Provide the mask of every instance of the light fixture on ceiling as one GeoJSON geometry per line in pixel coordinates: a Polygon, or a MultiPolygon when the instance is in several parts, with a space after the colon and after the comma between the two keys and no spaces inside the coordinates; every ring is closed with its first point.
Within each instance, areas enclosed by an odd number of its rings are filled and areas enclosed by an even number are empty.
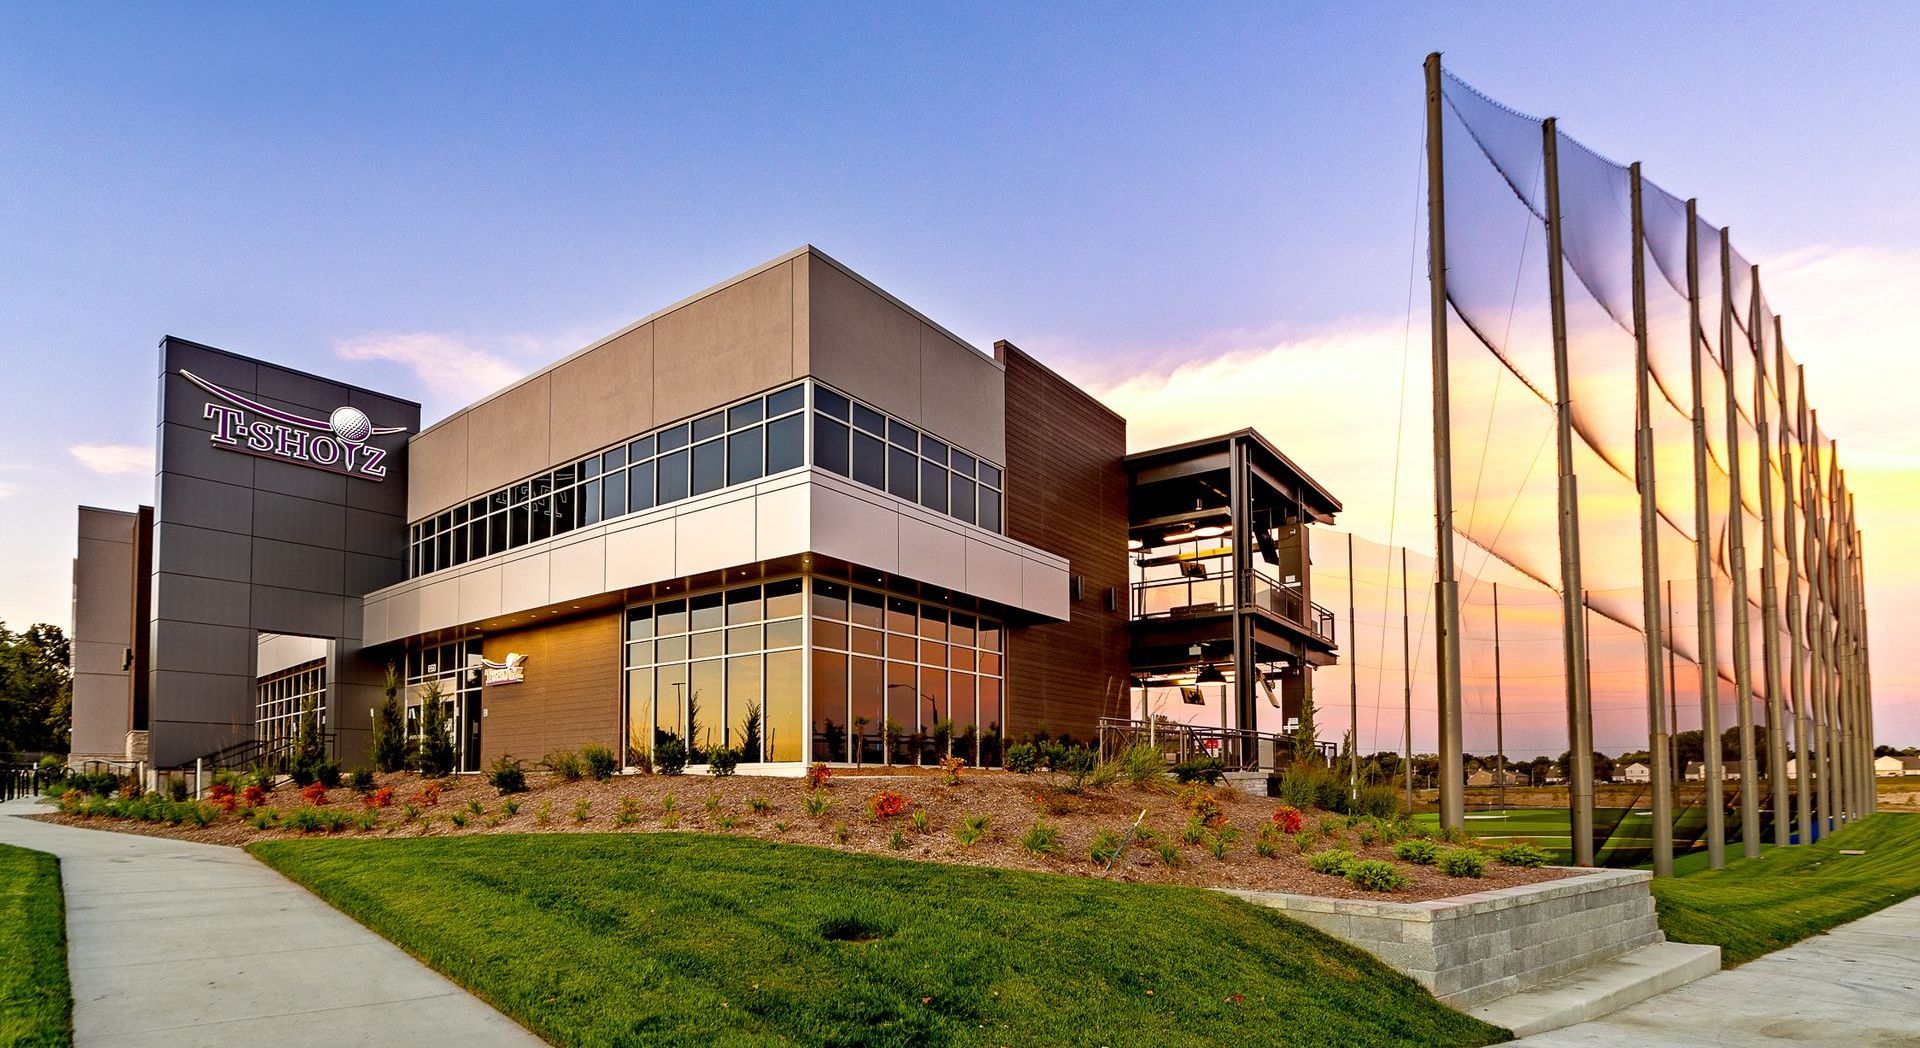
{"type": "Polygon", "coordinates": [[[1195,678],[1195,684],[1226,684],[1225,677],[1213,663],[1207,663],[1200,669],[1195,678]]]}
{"type": "Polygon", "coordinates": [[[1130,538],[1127,544],[1127,548],[1131,551],[1136,551],[1141,549],[1145,546],[1141,539],[1130,538]]]}

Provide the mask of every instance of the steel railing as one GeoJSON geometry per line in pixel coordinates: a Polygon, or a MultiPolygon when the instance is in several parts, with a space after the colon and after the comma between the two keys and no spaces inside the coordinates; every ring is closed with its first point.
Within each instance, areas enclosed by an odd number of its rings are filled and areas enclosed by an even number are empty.
{"type": "MultiPolygon", "coordinates": [[[[1290,736],[1255,731],[1199,726],[1164,720],[1145,721],[1122,718],[1101,718],[1099,722],[1099,748],[1102,759],[1109,759],[1130,747],[1145,744],[1161,750],[1169,764],[1180,764],[1197,757],[1218,757],[1228,771],[1278,771],[1295,761],[1295,740],[1290,736]]],[[[1330,761],[1337,751],[1332,743],[1316,743],[1313,757],[1330,761]]]]}

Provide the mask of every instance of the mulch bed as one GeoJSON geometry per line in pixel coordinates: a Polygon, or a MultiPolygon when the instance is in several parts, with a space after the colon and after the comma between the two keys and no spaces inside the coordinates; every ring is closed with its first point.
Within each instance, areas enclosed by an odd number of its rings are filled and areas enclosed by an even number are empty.
{"type": "MultiPolygon", "coordinates": [[[[527,792],[502,798],[480,775],[427,780],[408,772],[378,776],[378,786],[393,789],[377,830],[344,829],[337,836],[456,836],[494,833],[663,832],[674,830],[729,834],[949,864],[1052,872],[1122,881],[1285,892],[1317,896],[1420,901],[1550,880],[1570,875],[1565,869],[1508,867],[1489,861],[1483,878],[1450,878],[1429,867],[1393,861],[1391,845],[1360,845],[1355,830],[1343,828],[1314,848],[1345,847],[1361,857],[1392,860],[1412,881],[1407,889],[1387,895],[1360,890],[1342,878],[1313,872],[1291,839],[1281,837],[1274,857],[1258,857],[1254,840],[1282,802],[1251,796],[1230,787],[1143,789],[1127,785],[1070,792],[1068,777],[967,771],[958,785],[945,785],[937,772],[893,776],[867,769],[861,774],[836,774],[823,791],[832,808],[819,818],[806,813],[807,782],[789,777],[619,776],[600,782],[529,772],[527,792]],[[1181,839],[1191,817],[1184,804],[1199,789],[1216,800],[1239,835],[1224,859],[1181,839]],[[1169,867],[1151,845],[1133,842],[1109,868],[1090,859],[1089,846],[1102,829],[1129,836],[1135,822],[1179,848],[1179,864],[1169,867]],[[870,815],[869,800],[883,789],[897,791],[930,817],[928,833],[915,833],[908,814],[878,821],[870,815]],[[1019,842],[1037,819],[1058,828],[1058,855],[1034,855],[1019,842]],[[971,847],[959,844],[954,832],[969,815],[988,816],[988,833],[971,847]],[[417,797],[428,781],[439,781],[442,790],[437,805],[422,805],[417,797]],[[751,810],[754,799],[772,805],[764,815],[751,810]],[[406,816],[409,801],[420,807],[420,818],[406,816]],[[517,802],[517,814],[505,814],[506,800],[517,802]],[[901,832],[903,848],[891,847],[895,830],[901,832]],[[463,814],[467,826],[455,827],[453,814],[463,814]],[[675,811],[664,810],[669,794],[675,811]]],[[[256,830],[240,815],[223,815],[206,827],[55,814],[40,816],[53,822],[237,846],[265,839],[317,836],[287,829],[256,830]]],[[[268,796],[267,806],[287,811],[306,805],[296,788],[284,782],[268,796]]],[[[344,787],[331,791],[328,806],[355,814],[365,809],[364,797],[344,787]]],[[[1307,811],[1309,829],[1325,818],[1345,826],[1345,818],[1307,811]]]]}

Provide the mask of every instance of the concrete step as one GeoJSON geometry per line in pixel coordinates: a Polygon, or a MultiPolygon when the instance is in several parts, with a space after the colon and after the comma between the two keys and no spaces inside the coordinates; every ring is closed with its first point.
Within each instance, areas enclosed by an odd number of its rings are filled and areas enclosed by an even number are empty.
{"type": "Polygon", "coordinates": [[[1646,946],[1533,988],[1495,1000],[1470,1011],[1476,1019],[1511,1030],[1519,1038],[1601,1018],[1617,1010],[1717,972],[1720,968],[1720,947],[1664,942],[1646,946]]]}

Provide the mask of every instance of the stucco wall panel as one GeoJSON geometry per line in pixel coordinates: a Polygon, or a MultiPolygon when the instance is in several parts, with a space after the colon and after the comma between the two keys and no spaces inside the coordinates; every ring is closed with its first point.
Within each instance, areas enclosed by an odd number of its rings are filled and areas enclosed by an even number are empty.
{"type": "Polygon", "coordinates": [[[452,417],[410,440],[407,446],[409,461],[406,502],[407,520],[416,520],[467,499],[473,490],[468,471],[468,415],[463,413],[452,417]]]}
{"type": "MultiPolygon", "coordinates": [[[[551,376],[543,373],[471,409],[467,417],[467,490],[476,492],[499,487],[541,470],[554,460],[550,452],[551,376]]],[[[468,497],[463,493],[455,501],[468,497]]]]}
{"type": "Polygon", "coordinates": [[[501,567],[496,565],[467,572],[459,577],[457,611],[459,621],[470,621],[489,617],[500,614],[503,606],[502,593],[501,567]]]}
{"type": "Polygon", "coordinates": [[[649,324],[627,332],[601,346],[560,364],[552,371],[551,454],[555,462],[589,453],[630,437],[653,426],[654,339],[653,325],[649,324]]]}
{"type": "Polygon", "coordinates": [[[753,499],[741,498],[682,514],[675,519],[675,561],[678,574],[685,576],[750,563],[757,559],[755,539],[756,525],[753,499]]]}
{"type": "Polygon", "coordinates": [[[812,373],[833,386],[903,418],[917,421],[921,412],[920,319],[828,261],[808,255],[811,296],[809,362],[812,373]]]}
{"type": "Polygon", "coordinates": [[[541,606],[550,600],[550,572],[546,554],[539,553],[508,561],[501,565],[502,591],[502,603],[505,608],[518,609],[541,606]]]}
{"type": "Polygon", "coordinates": [[[898,571],[907,577],[936,586],[964,590],[966,583],[966,541],[960,533],[903,513],[898,520],[899,545],[898,571]]]}
{"type": "Polygon", "coordinates": [[[570,600],[597,595],[607,590],[607,538],[596,536],[585,540],[555,545],[550,554],[549,575],[550,599],[556,601],[570,600]]]}
{"type": "Polygon", "coordinates": [[[795,378],[791,262],[782,264],[682,306],[652,322],[654,345],[654,416],[663,424],[795,378]]]}

